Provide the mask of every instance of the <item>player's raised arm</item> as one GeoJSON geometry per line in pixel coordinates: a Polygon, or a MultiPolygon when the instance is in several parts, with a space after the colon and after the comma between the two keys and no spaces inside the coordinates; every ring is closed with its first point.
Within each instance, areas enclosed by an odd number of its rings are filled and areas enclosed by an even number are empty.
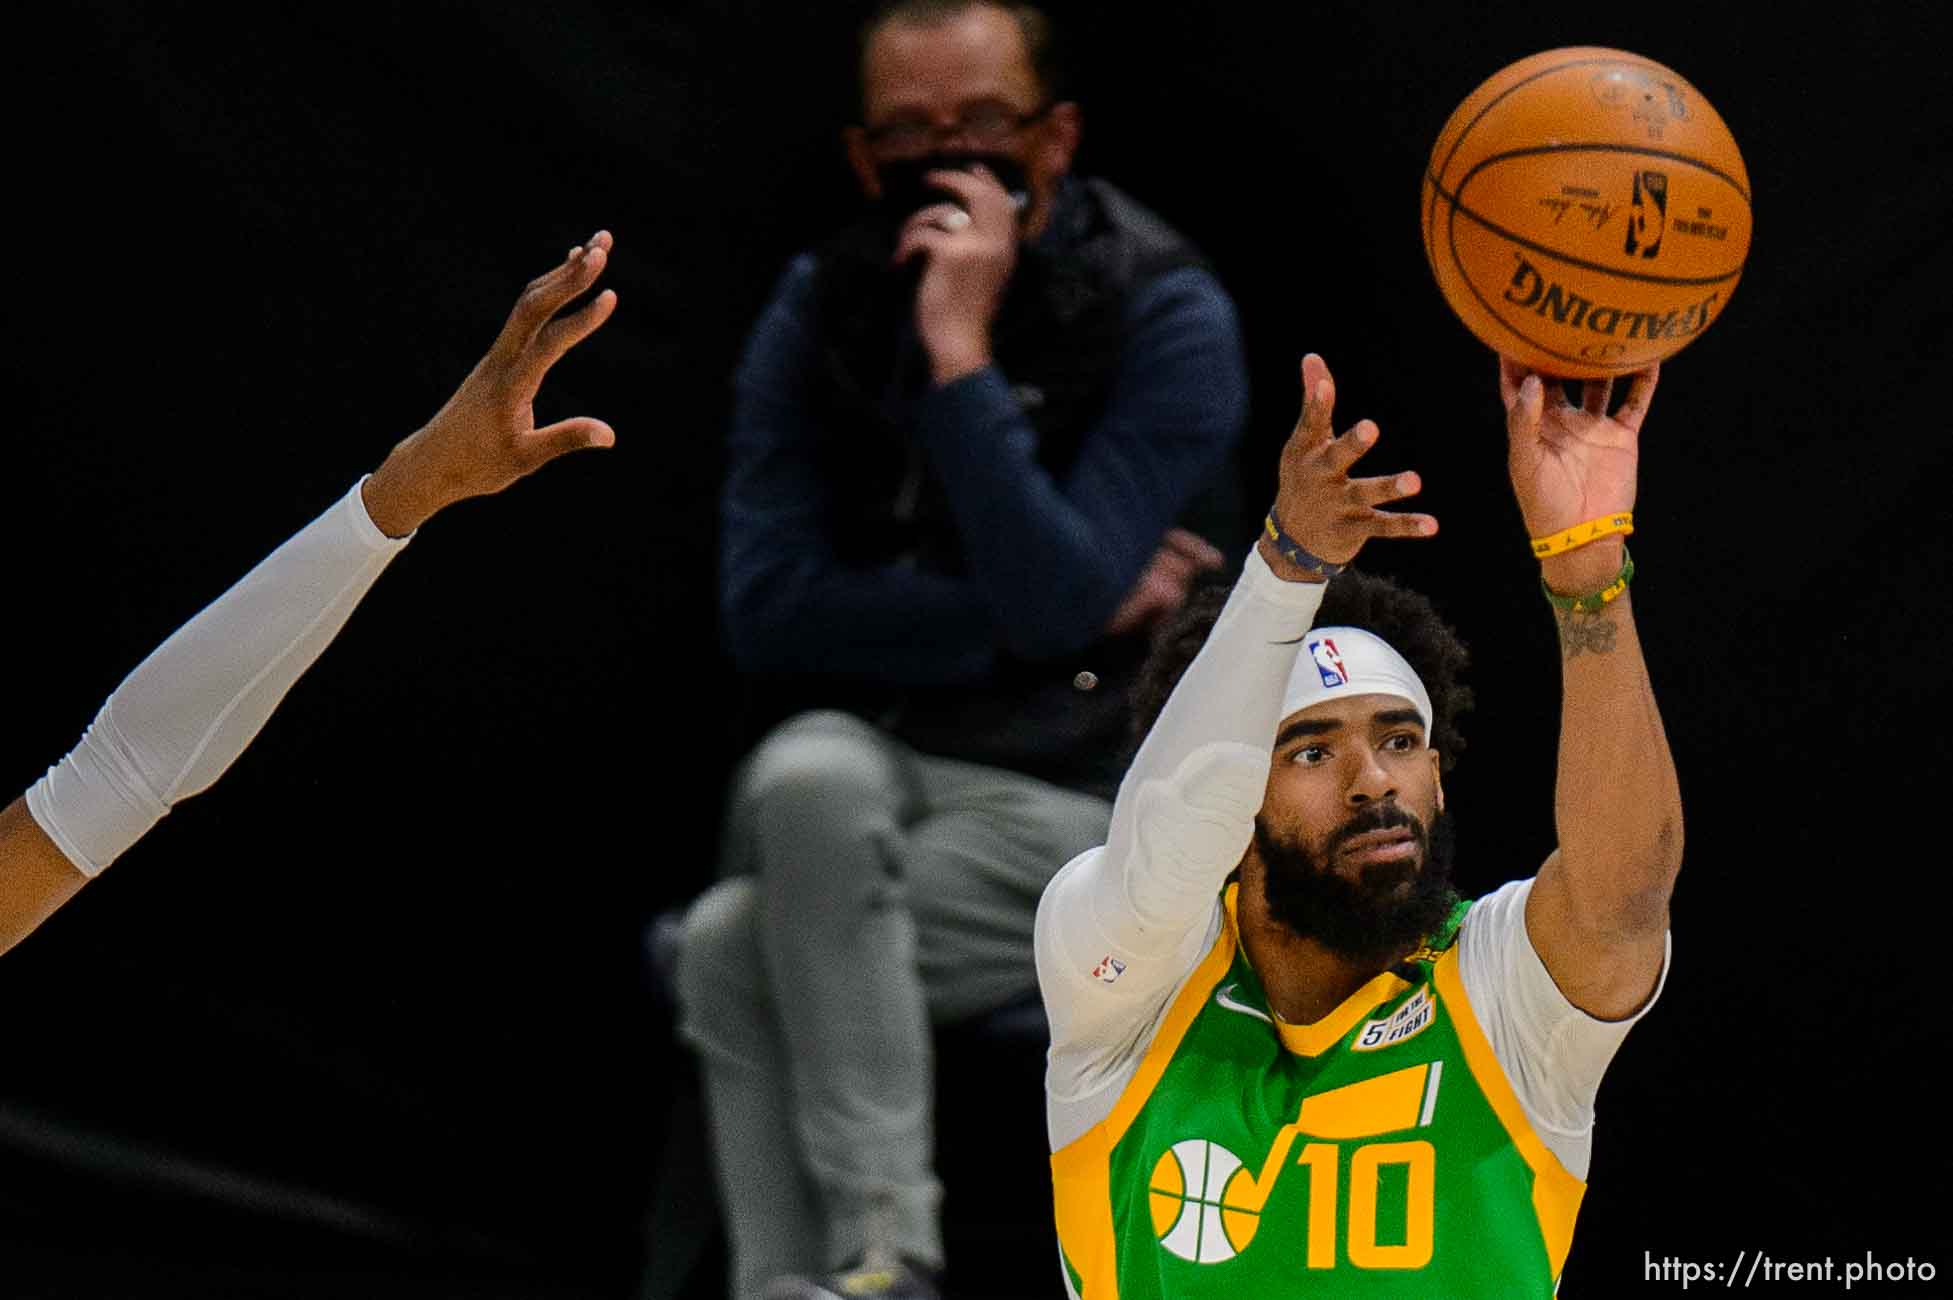
{"type": "MultiPolygon", "coordinates": [[[[1116,805],[1109,846],[1115,861],[1125,852],[1149,811],[1171,818],[1174,805],[1155,803],[1141,793],[1147,781],[1190,772],[1186,765],[1214,745],[1236,745],[1253,754],[1259,773],[1245,782],[1249,820],[1260,801],[1284,683],[1320,594],[1304,595],[1350,562],[1371,538],[1422,538],[1435,534],[1438,522],[1428,514],[1388,509],[1421,491],[1421,479],[1414,471],[1375,477],[1356,477],[1358,462],[1381,437],[1376,422],[1361,419],[1339,436],[1333,430],[1335,384],[1323,359],[1311,353],[1301,365],[1305,399],[1299,419],[1281,453],[1275,502],[1255,551],[1260,564],[1251,564],[1223,622],[1208,638],[1213,654],[1203,653],[1176,689],[1137,755],[1116,805]],[[1300,618],[1265,615],[1242,635],[1227,636],[1249,606],[1261,610],[1286,603],[1300,618]]],[[[1202,894],[1210,899],[1218,881],[1202,894]]]]}
{"type": "Polygon", "coordinates": [[[1527,907],[1527,929],[1543,962],[1571,1003],[1599,1019],[1623,1019],[1641,1006],[1653,991],[1663,958],[1669,902],[1682,857],[1683,821],[1677,778],[1637,636],[1627,584],[1631,577],[1624,531],[1636,498],[1639,434],[1656,386],[1658,367],[1636,374],[1618,414],[1607,415],[1612,382],[1586,382],[1580,406],[1568,401],[1561,386],[1506,360],[1501,366],[1501,390],[1507,409],[1511,477],[1559,626],[1563,663],[1563,703],[1555,807],[1559,846],[1542,867],[1527,907]]]}
{"type": "Polygon", "coordinates": [[[1302,364],[1305,404],[1282,454],[1272,522],[1200,652],[1182,674],[1120,787],[1106,848],[1054,878],[1039,909],[1039,962],[1055,1038],[1092,1035],[1096,1010],[1059,992],[1067,982],[1097,994],[1090,974],[1108,956],[1125,972],[1120,997],[1141,998],[1152,979],[1170,987],[1185,970],[1156,959],[1186,947],[1211,918],[1223,880],[1245,852],[1264,796],[1284,689],[1326,581],[1373,538],[1421,538],[1436,534],[1438,521],[1428,514],[1387,509],[1422,490],[1416,473],[1360,478],[1353,472],[1381,435],[1374,421],[1360,420],[1338,437],[1332,427],[1335,388],[1324,360],[1311,353],[1302,364]]]}
{"type": "Polygon", "coordinates": [[[600,276],[613,242],[603,231],[527,287],[493,346],[434,418],[396,446],[379,468],[163,643],[113,692],[75,750],[0,812],[0,952],[16,943],[142,836],[174,803],[208,788],[249,744],[283,696],[337,634],[358,602],[415,529],[445,506],[466,498],[497,492],[565,452],[614,443],[614,432],[600,420],[580,416],[537,429],[532,402],[549,367],[609,317],[617,297],[608,289],[570,316],[556,315],[600,276]]]}

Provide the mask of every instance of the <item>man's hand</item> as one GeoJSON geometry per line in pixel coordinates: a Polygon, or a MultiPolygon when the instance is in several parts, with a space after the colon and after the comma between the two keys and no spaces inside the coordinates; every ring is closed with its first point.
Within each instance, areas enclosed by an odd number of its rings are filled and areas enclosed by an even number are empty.
{"type": "MultiPolygon", "coordinates": [[[[1639,433],[1658,381],[1659,365],[1633,374],[1627,400],[1612,418],[1607,413],[1613,380],[1585,382],[1579,407],[1569,402],[1560,381],[1542,376],[1509,359],[1500,358],[1500,389],[1507,411],[1510,476],[1529,536],[1546,537],[1588,520],[1632,510],[1636,497],[1639,433]]],[[[1617,534],[1542,561],[1542,572],[1551,588],[1566,595],[1593,591],[1607,585],[1622,568],[1624,537],[1617,534]]]]}
{"type": "Polygon", "coordinates": [[[565,263],[528,284],[492,347],[439,412],[424,427],[398,444],[365,484],[362,497],[375,524],[389,536],[406,536],[441,509],[459,500],[498,492],[556,457],[585,447],[609,447],[616,441],[613,429],[601,420],[576,416],[537,430],[532,403],[549,368],[610,316],[618,297],[608,289],[569,317],[552,319],[571,299],[592,285],[605,266],[613,240],[607,232],[597,232],[586,245],[572,249],[565,263]]]}
{"type": "Polygon", "coordinates": [[[1118,636],[1142,627],[1149,627],[1177,612],[1185,601],[1192,583],[1200,572],[1220,569],[1226,560],[1220,551],[1196,534],[1177,527],[1169,530],[1151,561],[1104,629],[1107,636],[1118,636]]]}
{"type": "MultiPolygon", "coordinates": [[[[1317,558],[1336,564],[1347,563],[1371,537],[1422,538],[1437,533],[1437,520],[1428,514],[1396,513],[1378,508],[1413,495],[1421,489],[1421,480],[1414,471],[1374,478],[1351,478],[1348,471],[1376,442],[1380,434],[1375,422],[1363,419],[1338,438],[1332,431],[1334,384],[1324,360],[1311,352],[1301,362],[1304,399],[1301,415],[1281,454],[1274,516],[1283,531],[1317,558]]],[[[1321,576],[1287,562],[1264,534],[1258,545],[1263,558],[1278,575],[1289,580],[1322,581],[1321,576]]]]}
{"type": "Polygon", "coordinates": [[[953,194],[958,202],[931,205],[915,213],[901,228],[892,261],[900,266],[919,256],[927,258],[916,295],[915,316],[919,336],[930,357],[933,382],[944,385],[991,364],[990,329],[1017,256],[1017,207],[993,174],[979,164],[973,171],[939,170],[927,173],[928,183],[953,194]]]}

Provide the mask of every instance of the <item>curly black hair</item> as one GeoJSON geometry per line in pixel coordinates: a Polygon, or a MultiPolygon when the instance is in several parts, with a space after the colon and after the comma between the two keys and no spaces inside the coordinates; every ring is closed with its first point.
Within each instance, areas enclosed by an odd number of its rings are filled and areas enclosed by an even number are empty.
{"type": "MultiPolygon", "coordinates": [[[[1314,622],[1315,626],[1350,626],[1373,632],[1402,654],[1419,676],[1431,698],[1434,715],[1429,743],[1440,752],[1441,769],[1450,772],[1466,743],[1458,724],[1460,715],[1471,708],[1474,694],[1460,679],[1470,660],[1467,648],[1427,597],[1380,576],[1349,568],[1330,582],[1314,622]]],[[[1231,573],[1208,573],[1196,582],[1181,610],[1161,627],[1133,690],[1134,744],[1150,731],[1183,673],[1207,640],[1238,577],[1238,567],[1231,573]]]]}

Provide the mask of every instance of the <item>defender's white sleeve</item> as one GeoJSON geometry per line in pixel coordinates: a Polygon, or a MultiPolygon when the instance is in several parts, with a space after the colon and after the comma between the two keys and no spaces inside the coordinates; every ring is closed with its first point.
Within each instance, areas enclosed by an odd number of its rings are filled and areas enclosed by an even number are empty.
{"type": "Polygon", "coordinates": [[[1533,946],[1524,919],[1533,880],[1528,879],[1509,883],[1473,903],[1458,935],[1460,979],[1474,1014],[1533,1128],[1572,1175],[1585,1180],[1590,1162],[1596,1098],[1601,1078],[1629,1030],[1658,999],[1668,971],[1673,937],[1665,937],[1663,964],[1654,990],[1635,1014],[1621,1021],[1599,1021],[1572,1004],[1558,988],[1533,946]]]}
{"type": "Polygon", "coordinates": [[[390,539],[372,522],[361,497],[364,478],[344,498],[273,552],[233,587],[162,643],[112,693],[74,751],[56,764],[26,793],[26,805],[39,826],[81,872],[94,877],[141,837],[177,802],[211,786],[251,741],[290,688],[332,640],[371,585],[410,538],[390,539]]]}
{"type": "Polygon", "coordinates": [[[1321,584],[1284,582],[1251,550],[1239,581],[1204,647],[1186,671],[1134,760],[1115,802],[1108,843],[1071,861],[1049,884],[1039,905],[1035,946],[1040,982],[1052,1032],[1047,1081],[1053,1106],[1099,1092],[1120,1079],[1217,933],[1220,888],[1247,848],[1265,789],[1285,684],[1325,590],[1321,584]]]}

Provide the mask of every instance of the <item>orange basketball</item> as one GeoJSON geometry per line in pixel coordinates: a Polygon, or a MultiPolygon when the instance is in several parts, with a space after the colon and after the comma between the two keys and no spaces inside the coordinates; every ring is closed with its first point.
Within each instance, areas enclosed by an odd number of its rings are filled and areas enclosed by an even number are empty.
{"type": "Polygon", "coordinates": [[[1662,64],[1623,51],[1578,46],[1539,53],[1502,69],[1464,100],[1440,133],[1424,179],[1422,212],[1424,249],[1447,302],[1475,335],[1489,346],[1546,374],[1597,379],[1636,370],[1678,351],[1721,316],[1740,278],[1751,236],[1750,185],[1741,156],[1724,121],[1693,86],[1662,64]]]}

